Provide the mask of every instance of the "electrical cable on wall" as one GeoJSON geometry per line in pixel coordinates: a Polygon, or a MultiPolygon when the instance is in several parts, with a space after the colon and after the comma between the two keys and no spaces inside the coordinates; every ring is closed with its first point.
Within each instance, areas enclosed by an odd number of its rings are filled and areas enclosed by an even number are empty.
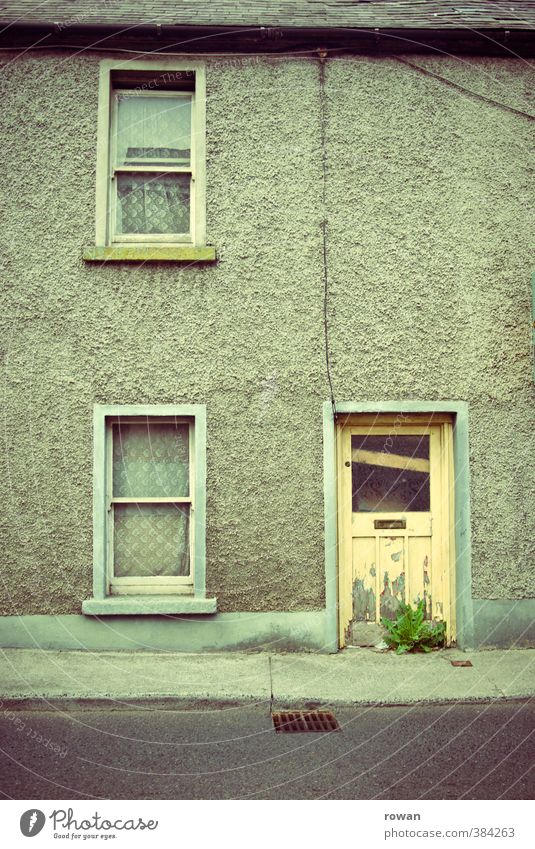
{"type": "Polygon", "coordinates": [[[326,132],[326,105],[325,82],[325,67],[326,51],[319,49],[320,114],[321,126],[320,138],[321,142],[322,170],[322,219],[321,223],[323,256],[323,276],[324,288],[323,311],[326,370],[328,379],[333,416],[336,416],[336,406],[332,378],[329,345],[328,304],[329,289],[327,243],[327,218],[326,214],[327,206],[326,132]]]}
{"type": "Polygon", "coordinates": [[[496,100],[480,93],[467,88],[429,69],[409,61],[403,58],[395,56],[395,61],[408,67],[424,75],[434,79],[451,88],[471,98],[491,105],[508,112],[531,121],[535,121],[535,115],[526,112],[511,106],[501,101],[496,100]]]}

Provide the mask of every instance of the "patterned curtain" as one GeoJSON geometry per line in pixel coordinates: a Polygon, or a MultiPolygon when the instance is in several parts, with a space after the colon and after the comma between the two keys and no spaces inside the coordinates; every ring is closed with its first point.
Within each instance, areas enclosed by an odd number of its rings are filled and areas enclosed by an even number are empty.
{"type": "Polygon", "coordinates": [[[184,497],[189,495],[189,426],[184,423],[162,423],[151,421],[145,421],[141,423],[120,423],[113,425],[113,495],[131,497],[184,497]]]}
{"type": "Polygon", "coordinates": [[[117,233],[147,234],[158,234],[171,233],[184,234],[190,232],[190,174],[169,174],[165,175],[129,172],[117,174],[117,216],[116,229],[117,233]]]}
{"type": "MultiPolygon", "coordinates": [[[[147,420],[136,423],[117,423],[113,425],[112,475],[113,481],[113,496],[134,498],[189,497],[189,428],[187,424],[167,422],[163,423],[147,420]]],[[[147,503],[114,503],[114,531],[113,538],[114,560],[114,573],[116,577],[184,576],[190,573],[189,539],[190,511],[189,504],[147,503]]]]}
{"type": "Polygon", "coordinates": [[[189,552],[189,505],[159,504],[115,504],[114,509],[114,575],[118,577],[186,576],[190,573],[189,552]]]}

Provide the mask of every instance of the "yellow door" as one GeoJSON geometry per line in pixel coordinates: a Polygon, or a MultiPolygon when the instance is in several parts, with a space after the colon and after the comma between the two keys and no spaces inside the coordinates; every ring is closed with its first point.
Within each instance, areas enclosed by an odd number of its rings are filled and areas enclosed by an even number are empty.
{"type": "Polygon", "coordinates": [[[377,416],[368,420],[355,417],[339,431],[340,571],[340,645],[374,645],[382,636],[381,617],[395,618],[400,601],[414,604],[424,599],[426,619],[446,620],[448,643],[454,638],[455,629],[452,586],[453,576],[452,524],[451,422],[427,416],[425,420],[412,416],[384,417],[377,416]]]}

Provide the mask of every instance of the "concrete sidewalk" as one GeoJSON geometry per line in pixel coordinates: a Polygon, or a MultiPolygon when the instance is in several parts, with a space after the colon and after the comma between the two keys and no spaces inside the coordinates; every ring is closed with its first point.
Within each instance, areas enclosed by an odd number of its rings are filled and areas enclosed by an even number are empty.
{"type": "Polygon", "coordinates": [[[379,653],[369,649],[348,649],[336,655],[295,653],[289,654],[250,653],[192,654],[177,653],[61,651],[18,649],[4,649],[0,654],[0,707],[13,703],[24,703],[31,707],[46,707],[46,703],[112,701],[116,707],[135,702],[178,702],[190,707],[247,702],[269,702],[272,694],[276,706],[341,705],[377,705],[446,702],[460,702],[529,697],[535,695],[535,650],[461,652],[453,649],[430,653],[398,656],[391,652],[379,653]],[[453,667],[450,660],[471,660],[473,667],[453,667]]]}

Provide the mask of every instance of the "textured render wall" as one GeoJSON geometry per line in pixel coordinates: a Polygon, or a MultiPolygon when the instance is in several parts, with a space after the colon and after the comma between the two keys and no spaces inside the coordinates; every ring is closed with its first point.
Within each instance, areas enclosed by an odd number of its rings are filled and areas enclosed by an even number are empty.
{"type": "Polygon", "coordinates": [[[43,56],[15,62],[4,70],[7,179],[9,209],[5,251],[8,305],[1,319],[8,337],[6,398],[7,490],[2,520],[8,527],[3,569],[3,612],[56,613],[79,612],[81,601],[92,594],[92,403],[208,403],[208,484],[207,583],[222,610],[301,609],[321,607],[324,589],[321,422],[324,385],[319,216],[315,201],[319,188],[317,68],[311,63],[220,66],[208,79],[208,241],[216,244],[222,258],[216,267],[83,265],[82,246],[93,242],[98,58],[85,55],[64,61],[43,56]]]}
{"type": "MultiPolygon", "coordinates": [[[[217,246],[221,261],[210,267],[83,265],[81,247],[93,241],[98,56],[55,57],[42,54],[7,63],[2,72],[5,167],[8,209],[1,250],[6,297],[0,320],[6,340],[4,508],[1,519],[6,550],[2,563],[2,613],[75,613],[91,593],[92,403],[206,403],[208,407],[208,591],[217,594],[221,610],[309,609],[324,602],[321,403],[327,396],[324,361],[318,67],[308,60],[210,62],[208,73],[208,241],[217,246]]],[[[474,591],[481,597],[522,597],[533,593],[533,569],[528,557],[530,344],[528,232],[529,123],[486,104],[472,101],[392,60],[358,58],[329,61],[326,72],[331,346],[335,392],[339,399],[458,398],[470,401],[473,474],[474,591]]],[[[522,109],[534,74],[522,62],[419,59],[418,63],[522,109]]]]}
{"type": "MultiPolygon", "coordinates": [[[[533,549],[533,395],[530,342],[530,278],[533,266],[532,223],[534,189],[533,122],[461,93],[396,61],[364,58],[332,62],[328,69],[330,161],[341,163],[330,172],[329,191],[332,344],[336,394],[342,399],[456,399],[469,401],[472,490],[473,595],[486,598],[519,598],[535,595],[535,560],[533,549]]],[[[436,59],[419,56],[406,59],[487,97],[533,114],[534,71],[524,61],[436,59]]]]}

